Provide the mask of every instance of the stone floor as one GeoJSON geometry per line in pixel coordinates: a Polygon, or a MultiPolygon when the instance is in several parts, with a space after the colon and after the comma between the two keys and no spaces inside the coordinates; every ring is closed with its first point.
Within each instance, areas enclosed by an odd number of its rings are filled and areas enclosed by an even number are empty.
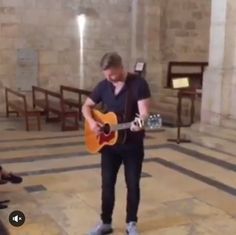
{"type": "MultiPolygon", "coordinates": [[[[0,219],[12,235],[85,235],[89,229],[99,221],[100,205],[100,171],[98,155],[89,155],[86,151],[83,140],[83,131],[61,132],[57,124],[51,124],[43,125],[43,130],[26,132],[23,125],[22,121],[14,118],[7,119],[0,117],[0,162],[7,170],[15,172],[24,177],[24,182],[20,185],[13,185],[9,184],[0,186],[0,201],[10,199],[8,208],[0,211],[0,219]],[[23,226],[16,228],[9,224],[8,220],[9,214],[14,210],[21,210],[26,215],[26,221],[23,226]]],[[[191,143],[178,145],[167,141],[168,128],[154,132],[147,132],[147,137],[145,141],[145,159],[141,183],[142,193],[139,214],[139,227],[141,235],[236,235],[236,155],[229,155],[191,143]]],[[[126,191],[123,174],[123,169],[120,170],[116,190],[116,204],[114,214],[114,234],[119,235],[124,234],[125,222],[125,209],[126,191]]],[[[0,230],[1,235],[6,234],[0,230]]]]}

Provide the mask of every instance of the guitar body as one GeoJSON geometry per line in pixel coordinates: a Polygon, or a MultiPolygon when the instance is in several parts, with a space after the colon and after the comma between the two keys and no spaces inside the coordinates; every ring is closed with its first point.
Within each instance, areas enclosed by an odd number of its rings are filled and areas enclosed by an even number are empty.
{"type": "MultiPolygon", "coordinates": [[[[98,136],[91,130],[89,125],[87,121],[85,119],[85,141],[87,148],[90,153],[96,153],[100,151],[104,146],[109,145],[111,146],[116,144],[117,143],[121,144],[125,142],[127,133],[126,129],[129,129],[131,125],[131,122],[121,123],[116,114],[112,112],[109,112],[105,114],[99,111],[94,109],[92,112],[93,117],[95,120],[103,125],[101,128],[101,132],[98,136]]],[[[154,114],[149,116],[146,122],[146,124],[141,122],[141,119],[136,120],[137,118],[133,121],[138,122],[134,125],[138,125],[142,128],[146,126],[147,126],[152,129],[161,127],[161,119],[159,114],[157,115],[154,114]]]]}
{"type": "MultiPolygon", "coordinates": [[[[118,131],[112,131],[108,133],[107,133],[105,129],[101,134],[97,136],[90,128],[90,127],[87,121],[85,121],[85,141],[88,151],[92,153],[96,153],[100,151],[105,145],[113,145],[117,142],[119,138],[118,131]]],[[[116,114],[112,112],[107,112],[109,113],[104,114],[97,110],[92,110],[92,114],[95,120],[105,125],[105,127],[108,123],[110,125],[114,125],[118,124],[118,118],[116,114]]]]}

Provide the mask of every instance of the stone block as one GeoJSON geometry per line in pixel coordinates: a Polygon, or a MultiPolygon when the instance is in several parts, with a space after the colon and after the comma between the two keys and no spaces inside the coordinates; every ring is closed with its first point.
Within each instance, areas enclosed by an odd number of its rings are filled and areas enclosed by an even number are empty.
{"type": "Polygon", "coordinates": [[[5,50],[0,50],[0,64],[6,64],[4,65],[11,64],[16,64],[16,51],[14,50],[7,49],[5,50]]]}
{"type": "Polygon", "coordinates": [[[58,56],[56,51],[41,51],[40,54],[39,63],[42,64],[57,64],[58,62],[58,56]]]}
{"type": "Polygon", "coordinates": [[[22,7],[24,3],[22,0],[2,0],[1,3],[2,6],[7,7],[22,7]]]}
{"type": "Polygon", "coordinates": [[[61,51],[67,50],[70,49],[72,49],[73,51],[74,45],[72,45],[71,40],[70,38],[64,37],[65,38],[61,37],[59,38],[54,38],[53,42],[53,46],[52,44],[54,50],[61,51]]]}
{"type": "Polygon", "coordinates": [[[14,73],[15,70],[15,66],[13,65],[8,65],[10,64],[4,65],[6,64],[1,64],[0,67],[0,76],[7,77],[8,79],[8,75],[14,73]]]}
{"type": "MultiPolygon", "coordinates": [[[[31,26],[34,25],[38,25],[39,23],[39,10],[31,9],[32,10],[25,11],[23,15],[22,14],[22,18],[21,20],[24,25],[24,27],[27,27],[26,23],[27,24],[31,24],[31,26]]],[[[45,19],[46,16],[46,14],[44,18],[42,18],[42,20],[45,19]]]]}
{"type": "Polygon", "coordinates": [[[39,76],[42,77],[56,76],[59,72],[60,73],[61,68],[60,67],[59,65],[55,65],[49,64],[51,65],[46,64],[42,64],[40,67],[39,76]]]}
{"type": "Polygon", "coordinates": [[[12,37],[16,38],[19,34],[19,30],[20,26],[18,23],[2,23],[1,26],[1,35],[5,37],[12,37]]]}
{"type": "Polygon", "coordinates": [[[201,20],[203,17],[202,12],[200,11],[196,11],[192,13],[193,18],[197,20],[201,20]]]}
{"type": "Polygon", "coordinates": [[[198,7],[198,5],[196,1],[185,1],[183,4],[183,9],[186,10],[196,10],[198,7]]]}
{"type": "Polygon", "coordinates": [[[196,29],[196,23],[192,21],[190,21],[185,24],[185,28],[188,30],[191,30],[196,29]]]}
{"type": "Polygon", "coordinates": [[[14,44],[13,48],[18,49],[31,47],[31,46],[28,40],[26,39],[28,38],[24,38],[16,37],[18,38],[14,38],[14,44]]]}
{"type": "Polygon", "coordinates": [[[0,14],[0,23],[19,23],[20,19],[20,17],[15,14],[0,14]]]}
{"type": "Polygon", "coordinates": [[[35,35],[29,35],[28,40],[29,44],[35,49],[40,50],[50,50],[54,49],[53,47],[54,43],[53,39],[47,36],[48,35],[37,34],[35,35]]]}
{"type": "Polygon", "coordinates": [[[189,36],[189,32],[185,30],[176,30],[175,33],[176,36],[179,37],[188,37],[189,36]]]}
{"type": "Polygon", "coordinates": [[[58,10],[62,8],[62,0],[39,0],[41,1],[36,1],[36,8],[39,9],[53,9],[58,10]]]}
{"type": "Polygon", "coordinates": [[[66,51],[61,51],[57,52],[58,54],[58,64],[72,64],[70,65],[76,64],[78,67],[79,59],[80,55],[78,51],[74,50],[76,51],[68,50],[64,50],[66,51]]]}
{"type": "Polygon", "coordinates": [[[6,14],[10,15],[15,14],[16,10],[15,12],[15,7],[5,7],[1,6],[0,9],[0,14],[6,14]]]}
{"type": "Polygon", "coordinates": [[[179,20],[173,20],[169,22],[168,28],[173,29],[181,29],[182,27],[182,22],[179,20]]]}
{"type": "Polygon", "coordinates": [[[24,6],[24,8],[27,9],[31,9],[36,7],[36,1],[38,0],[23,0],[24,4],[23,2],[24,6]]]}

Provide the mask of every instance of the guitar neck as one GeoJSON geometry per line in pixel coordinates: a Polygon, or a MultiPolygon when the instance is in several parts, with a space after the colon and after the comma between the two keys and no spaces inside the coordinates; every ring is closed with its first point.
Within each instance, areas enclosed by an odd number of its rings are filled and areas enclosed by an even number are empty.
{"type": "Polygon", "coordinates": [[[112,125],[111,127],[111,131],[115,131],[120,130],[129,129],[131,125],[131,122],[126,122],[128,123],[121,123],[116,125],[112,125]]]}

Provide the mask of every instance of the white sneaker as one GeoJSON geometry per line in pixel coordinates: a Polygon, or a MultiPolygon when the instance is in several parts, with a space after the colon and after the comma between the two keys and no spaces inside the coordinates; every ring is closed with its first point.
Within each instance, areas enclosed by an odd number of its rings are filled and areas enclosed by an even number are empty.
{"type": "Polygon", "coordinates": [[[129,222],[127,225],[126,233],[129,235],[139,235],[138,231],[137,230],[136,222],[129,222]]]}
{"type": "Polygon", "coordinates": [[[90,231],[88,235],[103,235],[112,233],[113,231],[111,224],[106,224],[100,223],[102,224],[97,225],[95,228],[90,231]]]}

